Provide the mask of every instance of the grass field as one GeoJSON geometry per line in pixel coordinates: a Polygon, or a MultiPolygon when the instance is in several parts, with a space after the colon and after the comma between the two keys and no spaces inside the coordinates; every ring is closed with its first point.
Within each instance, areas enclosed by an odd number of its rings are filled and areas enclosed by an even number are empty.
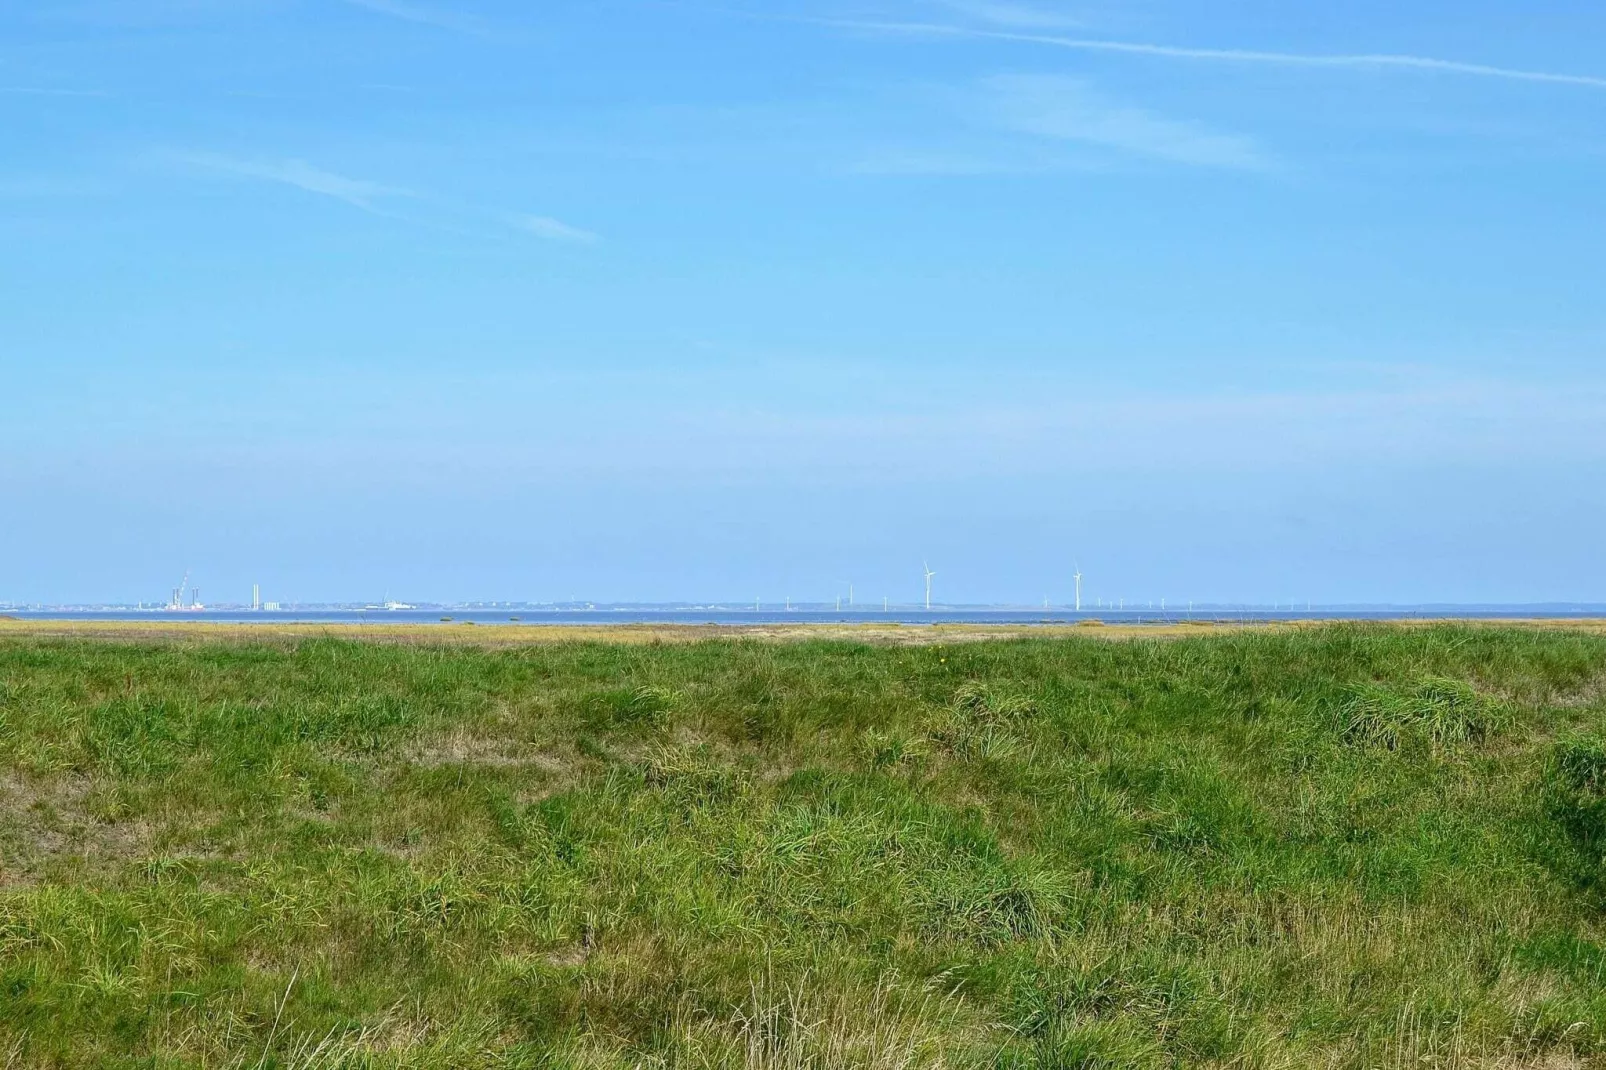
{"type": "Polygon", "coordinates": [[[770,641],[649,636],[634,641],[470,642],[455,632],[386,643],[282,633],[44,633],[35,625],[0,626],[0,1067],[765,1067],[1574,1067],[1606,1065],[1606,636],[1581,629],[1351,626],[1212,631],[1118,641],[1071,632],[982,642],[770,641]]]}

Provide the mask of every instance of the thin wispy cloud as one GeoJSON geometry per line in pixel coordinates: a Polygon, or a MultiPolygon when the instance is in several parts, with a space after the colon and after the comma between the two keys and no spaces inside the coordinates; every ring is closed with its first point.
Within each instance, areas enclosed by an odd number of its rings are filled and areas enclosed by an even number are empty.
{"type": "Polygon", "coordinates": [[[1074,50],[1202,61],[1315,68],[1396,69],[1602,89],[1606,89],[1606,77],[1521,69],[1406,54],[1321,54],[1232,49],[1195,48],[1093,38],[1083,38],[941,24],[840,19],[817,19],[815,23],[863,31],[920,36],[980,39],[1028,43],[1074,50]]]}
{"type": "Polygon", "coordinates": [[[1052,140],[1078,142],[1169,161],[1199,166],[1238,169],[1264,169],[1270,162],[1249,138],[1219,133],[1192,122],[1168,118],[1134,106],[1107,99],[1078,79],[1060,76],[1012,75],[984,79],[981,83],[981,104],[991,121],[1006,130],[1052,140]]]}
{"type": "Polygon", "coordinates": [[[1001,0],[931,0],[936,4],[962,16],[995,25],[1037,29],[1078,27],[1084,24],[1081,20],[1062,11],[1001,0]]]}
{"type": "Polygon", "coordinates": [[[547,216],[515,215],[508,218],[509,223],[517,229],[544,239],[591,244],[600,240],[599,235],[547,216]]]}
{"type": "MultiPolygon", "coordinates": [[[[1353,461],[1402,455],[1466,462],[1470,457],[1604,455],[1597,428],[1606,414],[1606,391],[1597,383],[1574,383],[1565,388],[1537,388],[1515,382],[1470,380],[1356,387],[1338,391],[1211,391],[1134,395],[1125,391],[1078,393],[1074,403],[1023,400],[970,387],[957,394],[937,390],[922,398],[922,412],[897,411],[884,404],[873,419],[857,414],[808,414],[754,407],[696,414],[688,435],[745,443],[742,451],[714,451],[732,464],[762,466],[781,464],[840,465],[873,457],[887,469],[987,473],[1008,459],[1011,472],[1036,471],[1211,468],[1274,469],[1320,458],[1353,461]],[[1137,423],[1166,428],[1166,435],[1139,443],[1115,457],[1097,444],[1137,423]],[[970,433],[960,446],[950,432],[958,420],[970,433]],[[1266,452],[1266,441],[1279,441],[1281,450],[1266,452]]],[[[689,456],[702,445],[682,437],[689,456]]]]}
{"type": "Polygon", "coordinates": [[[404,21],[468,33],[483,32],[484,26],[480,21],[472,16],[432,6],[427,6],[402,0],[343,0],[349,5],[380,15],[404,21]]]}
{"type": "Polygon", "coordinates": [[[988,154],[972,152],[891,148],[882,148],[866,154],[844,168],[848,174],[890,177],[907,176],[930,177],[980,177],[1048,170],[1049,166],[1040,162],[1001,157],[998,153],[988,154]]]}
{"type": "Polygon", "coordinates": [[[299,159],[276,161],[251,160],[207,153],[180,153],[180,160],[194,166],[292,187],[310,193],[333,198],[371,213],[382,214],[380,203],[387,199],[415,196],[411,191],[398,187],[346,176],[320,168],[299,159]]]}
{"type": "Polygon", "coordinates": [[[87,98],[98,98],[110,96],[106,91],[55,88],[24,86],[0,86],[0,95],[50,97],[87,98]]]}
{"type": "Polygon", "coordinates": [[[414,189],[343,175],[298,159],[270,160],[243,158],[219,154],[190,152],[176,154],[175,159],[188,167],[280,185],[343,202],[368,213],[444,229],[469,230],[491,224],[548,240],[585,244],[601,241],[599,235],[551,217],[491,210],[414,189]]]}

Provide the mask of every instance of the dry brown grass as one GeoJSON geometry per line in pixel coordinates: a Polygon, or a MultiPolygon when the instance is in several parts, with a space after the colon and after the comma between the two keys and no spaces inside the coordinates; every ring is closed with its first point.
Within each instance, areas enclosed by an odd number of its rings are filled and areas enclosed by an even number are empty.
{"type": "Polygon", "coordinates": [[[95,784],[84,776],[33,777],[0,772],[0,810],[12,816],[5,838],[0,839],[0,888],[33,884],[44,870],[63,863],[105,869],[144,855],[151,847],[152,829],[146,821],[118,821],[95,796],[95,784]]]}

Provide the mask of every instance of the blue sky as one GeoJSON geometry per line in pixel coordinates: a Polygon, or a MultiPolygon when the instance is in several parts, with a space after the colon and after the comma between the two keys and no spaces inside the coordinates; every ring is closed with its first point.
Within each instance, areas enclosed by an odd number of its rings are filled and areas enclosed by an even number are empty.
{"type": "Polygon", "coordinates": [[[1605,600],[1606,355],[1606,9],[1588,3],[1071,3],[1058,0],[562,0],[40,0],[0,11],[0,600],[161,599],[188,568],[208,600],[281,599],[830,599],[852,579],[862,599],[914,601],[927,558],[944,601],[1067,601],[1078,561],[1089,598],[1362,601],[1605,600]]]}

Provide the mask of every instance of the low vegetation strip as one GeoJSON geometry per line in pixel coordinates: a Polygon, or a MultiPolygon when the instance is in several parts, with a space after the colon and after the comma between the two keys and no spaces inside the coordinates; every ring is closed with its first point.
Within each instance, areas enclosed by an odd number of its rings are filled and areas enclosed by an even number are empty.
{"type": "Polygon", "coordinates": [[[1582,630],[1337,625],[1111,643],[1077,634],[902,646],[831,640],[479,645],[263,635],[198,643],[8,632],[0,636],[0,1067],[775,1067],[1576,1067],[1606,1065],[1606,640],[1582,630]]]}
{"type": "MultiPolygon", "coordinates": [[[[1297,631],[1330,626],[1330,622],[1307,620],[1278,621],[1185,617],[1167,622],[1137,623],[1090,618],[1073,623],[1049,622],[1007,624],[955,622],[931,624],[863,621],[812,623],[697,624],[636,622],[543,624],[522,622],[516,617],[487,625],[444,618],[436,623],[395,622],[381,617],[365,622],[219,622],[153,614],[140,620],[32,619],[0,618],[0,639],[53,637],[110,641],[197,643],[218,642],[281,643],[327,638],[419,645],[464,645],[496,648],[583,641],[628,644],[700,643],[713,639],[740,639],[765,642],[844,641],[882,645],[927,645],[1029,638],[1175,639],[1214,635],[1297,631]]],[[[1438,627],[1452,622],[1467,627],[1606,634],[1606,619],[1534,618],[1451,622],[1424,618],[1388,622],[1396,629],[1438,627]]]]}

